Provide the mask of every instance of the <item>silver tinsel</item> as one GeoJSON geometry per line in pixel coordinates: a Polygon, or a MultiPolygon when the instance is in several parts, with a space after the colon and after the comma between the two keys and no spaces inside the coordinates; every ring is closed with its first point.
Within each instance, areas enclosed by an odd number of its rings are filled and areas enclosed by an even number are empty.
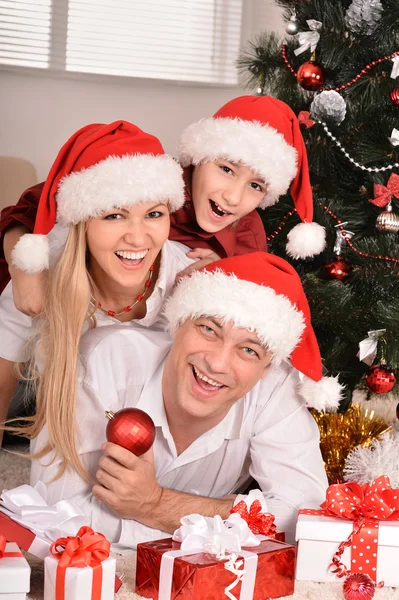
{"type": "Polygon", "coordinates": [[[350,31],[356,34],[371,35],[374,31],[380,19],[383,8],[380,0],[353,0],[346,12],[345,19],[345,23],[350,31]]]}
{"type": "Polygon", "coordinates": [[[330,119],[339,125],[345,119],[346,111],[346,105],[345,101],[339,93],[333,90],[328,91],[324,91],[317,95],[316,95],[311,104],[310,111],[312,117],[317,120],[324,121],[330,119]]]}

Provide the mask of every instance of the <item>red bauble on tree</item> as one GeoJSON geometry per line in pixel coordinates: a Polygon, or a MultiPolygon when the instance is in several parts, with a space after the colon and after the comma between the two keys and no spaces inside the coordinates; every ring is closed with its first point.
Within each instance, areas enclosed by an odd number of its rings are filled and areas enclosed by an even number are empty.
{"type": "Polygon", "coordinates": [[[331,280],[345,280],[351,272],[352,268],[351,264],[347,261],[339,256],[337,256],[334,260],[328,263],[322,267],[321,271],[321,275],[325,278],[331,280]]]}
{"type": "Polygon", "coordinates": [[[399,87],[397,87],[393,89],[390,94],[390,99],[393,105],[397,107],[399,107],[399,87]]]}
{"type": "Polygon", "coordinates": [[[395,372],[388,366],[384,364],[380,364],[372,366],[369,373],[366,378],[367,387],[371,392],[375,394],[382,395],[390,392],[393,388],[396,382],[395,372]]]}
{"type": "Polygon", "coordinates": [[[300,66],[297,73],[297,80],[300,86],[307,90],[314,91],[319,90],[323,86],[325,79],[325,75],[323,67],[319,64],[313,61],[308,61],[300,66]]]}
{"type": "Polygon", "coordinates": [[[147,413],[139,409],[133,408],[126,408],[114,413],[111,411],[106,411],[106,415],[110,420],[107,425],[106,430],[106,437],[108,441],[116,444],[132,452],[139,457],[150,449],[155,439],[155,426],[152,420],[147,413]]]}

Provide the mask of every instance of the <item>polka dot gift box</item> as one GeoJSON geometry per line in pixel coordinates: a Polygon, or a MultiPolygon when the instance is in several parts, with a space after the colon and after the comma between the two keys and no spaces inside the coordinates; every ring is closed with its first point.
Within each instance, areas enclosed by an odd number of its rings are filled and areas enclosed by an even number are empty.
{"type": "Polygon", "coordinates": [[[336,566],[340,565],[341,572],[366,574],[377,584],[382,582],[386,586],[399,586],[399,489],[392,489],[388,476],[381,476],[371,484],[360,485],[356,483],[333,484],[329,487],[326,494],[326,500],[319,509],[300,509],[298,517],[296,535],[298,543],[297,554],[296,579],[320,582],[337,581],[336,566]],[[339,550],[339,562],[335,557],[339,550]]]}

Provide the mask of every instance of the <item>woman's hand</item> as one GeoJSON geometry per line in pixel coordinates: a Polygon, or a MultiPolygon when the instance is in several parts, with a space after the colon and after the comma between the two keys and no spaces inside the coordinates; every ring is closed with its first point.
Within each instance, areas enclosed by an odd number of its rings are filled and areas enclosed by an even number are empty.
{"type": "Polygon", "coordinates": [[[47,272],[42,272],[30,275],[25,273],[14,266],[10,264],[9,270],[12,281],[12,287],[14,303],[17,309],[26,315],[31,317],[35,317],[43,311],[45,303],[45,297],[47,272]]]}
{"type": "Polygon", "coordinates": [[[200,259],[190,265],[176,275],[176,282],[180,280],[183,277],[189,275],[192,271],[200,269],[212,263],[221,259],[215,252],[209,249],[196,248],[186,253],[188,257],[194,259],[200,259]]]}

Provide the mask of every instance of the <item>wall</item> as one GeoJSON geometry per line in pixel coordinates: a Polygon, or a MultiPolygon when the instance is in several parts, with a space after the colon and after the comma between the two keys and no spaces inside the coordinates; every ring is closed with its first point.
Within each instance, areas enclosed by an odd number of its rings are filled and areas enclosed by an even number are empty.
{"type": "MultiPolygon", "coordinates": [[[[202,117],[210,115],[225,102],[244,91],[238,87],[212,87],[135,79],[82,77],[76,78],[52,77],[42,73],[38,75],[23,72],[0,71],[0,156],[23,158],[32,163],[36,169],[38,180],[45,178],[59,148],[74,131],[90,122],[108,122],[121,118],[135,122],[144,129],[160,137],[167,151],[174,153],[180,131],[189,123],[202,117]]],[[[279,9],[275,7],[272,0],[244,0],[245,11],[243,43],[252,35],[264,29],[282,29],[279,9]]],[[[17,199],[10,198],[10,203],[17,199]]]]}

